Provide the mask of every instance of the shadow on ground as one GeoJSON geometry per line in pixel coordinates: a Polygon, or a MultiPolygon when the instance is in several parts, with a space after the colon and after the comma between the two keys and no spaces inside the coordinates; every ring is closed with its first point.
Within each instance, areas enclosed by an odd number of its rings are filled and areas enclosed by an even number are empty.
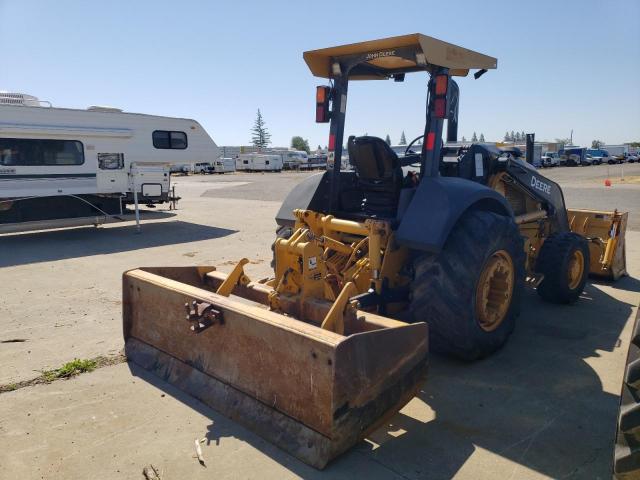
{"type": "Polygon", "coordinates": [[[0,267],[4,267],[82,257],[115,253],[168,245],[186,243],[224,237],[238,231],[181,221],[164,221],[162,222],[142,222],[141,233],[137,235],[135,224],[120,225],[97,228],[93,227],[52,230],[0,236],[0,267]]]}
{"type": "MultiPolygon", "coordinates": [[[[465,363],[433,355],[429,378],[411,408],[435,411],[435,419],[423,422],[400,412],[393,420],[320,472],[296,460],[269,443],[133,364],[129,364],[132,372],[213,420],[205,435],[214,446],[225,437],[235,437],[250,444],[294,473],[305,478],[350,478],[357,475],[369,478],[451,478],[462,468],[477,448],[491,453],[474,458],[467,473],[476,472],[485,479],[492,476],[519,478],[518,470],[525,468],[553,478],[597,478],[610,476],[618,402],[617,385],[614,393],[605,391],[598,375],[589,364],[589,359],[600,355],[600,351],[611,352],[620,345],[620,335],[635,306],[616,299],[595,285],[588,285],[580,301],[572,306],[551,305],[541,301],[533,290],[527,291],[516,330],[507,345],[500,352],[480,362],[465,363]],[[514,462],[507,465],[501,457],[514,462]]],[[[618,289],[640,293],[640,281],[627,277],[615,284],[618,289]]]]}

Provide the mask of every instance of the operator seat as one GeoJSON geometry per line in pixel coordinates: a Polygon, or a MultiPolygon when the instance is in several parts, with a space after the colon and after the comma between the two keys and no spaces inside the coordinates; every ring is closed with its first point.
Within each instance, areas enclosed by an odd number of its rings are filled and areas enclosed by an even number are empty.
{"type": "Polygon", "coordinates": [[[358,190],[362,192],[361,210],[366,214],[387,217],[395,216],[398,205],[398,201],[403,181],[403,174],[400,162],[396,154],[385,141],[380,138],[371,136],[363,136],[357,137],[351,136],[348,140],[348,150],[350,162],[354,167],[356,174],[358,190]]]}
{"type": "Polygon", "coordinates": [[[490,144],[473,143],[469,147],[447,146],[443,147],[442,152],[443,158],[440,165],[440,175],[446,177],[458,177],[474,181],[483,184],[487,184],[490,175],[496,172],[499,167],[499,163],[498,159],[501,154],[501,150],[490,144]]]}

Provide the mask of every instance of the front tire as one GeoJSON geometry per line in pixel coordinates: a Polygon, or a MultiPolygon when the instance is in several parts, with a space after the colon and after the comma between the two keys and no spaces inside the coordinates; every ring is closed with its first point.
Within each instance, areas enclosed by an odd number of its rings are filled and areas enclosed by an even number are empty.
{"type": "Polygon", "coordinates": [[[575,302],[583,291],[589,271],[589,265],[590,261],[588,244],[585,238],[572,232],[564,232],[549,236],[543,244],[536,263],[536,271],[544,275],[543,279],[537,289],[538,294],[545,300],[553,303],[566,304],[575,302]]]}
{"type": "Polygon", "coordinates": [[[422,254],[414,260],[414,275],[410,313],[413,321],[425,321],[429,324],[430,349],[467,360],[475,360],[486,356],[501,348],[513,330],[519,311],[520,298],[524,283],[524,257],[523,240],[513,219],[490,212],[477,210],[466,212],[452,230],[442,251],[438,255],[422,254]]]}

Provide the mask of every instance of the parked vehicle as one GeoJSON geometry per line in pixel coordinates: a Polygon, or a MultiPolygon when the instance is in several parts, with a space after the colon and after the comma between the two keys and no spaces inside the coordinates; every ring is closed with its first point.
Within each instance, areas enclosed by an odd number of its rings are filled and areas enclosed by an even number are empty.
{"type": "Polygon", "coordinates": [[[629,145],[607,145],[603,147],[608,151],[610,155],[609,164],[622,163],[625,161],[626,155],[630,154],[629,153],[629,145]]]}
{"type": "Polygon", "coordinates": [[[590,156],[593,164],[598,165],[604,163],[609,163],[610,158],[609,151],[602,149],[587,149],[586,154],[590,156]]]}
{"type": "Polygon", "coordinates": [[[214,166],[209,162],[203,162],[199,163],[196,163],[194,167],[194,172],[196,173],[205,174],[209,174],[214,173],[214,166]]]}
{"type": "Polygon", "coordinates": [[[170,173],[172,174],[187,175],[193,172],[193,165],[191,164],[175,164],[170,166],[170,173]]]}
{"type": "Polygon", "coordinates": [[[236,171],[236,161],[232,158],[218,158],[214,163],[213,168],[214,172],[220,174],[228,173],[236,171]]]}
{"type": "Polygon", "coordinates": [[[568,166],[588,166],[592,164],[592,160],[590,156],[587,156],[586,152],[586,148],[571,146],[559,151],[559,155],[562,163],[568,166]]]}
{"type": "Polygon", "coordinates": [[[254,171],[271,171],[280,172],[283,168],[283,163],[281,155],[265,154],[251,153],[249,154],[242,154],[237,157],[235,161],[236,165],[236,170],[240,171],[242,170],[251,172],[254,171]]]}
{"type": "Polygon", "coordinates": [[[321,155],[308,156],[308,160],[306,165],[301,165],[301,169],[311,170],[318,169],[326,169],[327,161],[327,154],[319,154],[321,155]]]}
{"type": "Polygon", "coordinates": [[[548,152],[541,157],[541,161],[542,167],[550,167],[559,166],[559,157],[557,152],[548,152]]]}
{"type": "Polygon", "coordinates": [[[308,162],[308,155],[306,151],[292,150],[274,149],[267,152],[270,155],[276,155],[280,156],[284,169],[295,170],[305,168],[305,166],[308,162]]]}
{"type": "Polygon", "coordinates": [[[122,214],[124,206],[136,202],[151,204],[166,202],[169,198],[171,165],[193,164],[217,156],[217,146],[196,120],[128,113],[116,108],[94,106],[84,110],[45,106],[34,96],[16,93],[0,93],[0,224],[2,232],[29,229],[29,225],[16,226],[31,222],[31,227],[48,228],[82,224],[79,218],[87,219],[85,224],[101,223],[95,219],[122,214]]]}
{"type": "Polygon", "coordinates": [[[606,145],[602,147],[604,148],[609,152],[611,156],[619,156],[623,155],[629,151],[629,146],[627,145],[606,145]]]}

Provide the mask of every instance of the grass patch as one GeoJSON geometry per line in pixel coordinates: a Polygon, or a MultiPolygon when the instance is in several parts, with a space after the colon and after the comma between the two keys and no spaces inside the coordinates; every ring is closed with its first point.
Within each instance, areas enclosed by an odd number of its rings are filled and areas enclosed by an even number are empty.
{"type": "Polygon", "coordinates": [[[63,365],[59,368],[50,370],[42,371],[40,376],[30,379],[8,384],[0,384],[0,394],[12,391],[26,387],[41,384],[47,384],[57,380],[70,378],[83,373],[90,372],[96,369],[121,363],[126,361],[124,354],[120,354],[105,356],[99,356],[92,359],[80,360],[82,359],[75,359],[63,365]]]}
{"type": "Polygon", "coordinates": [[[619,184],[640,184],[640,176],[626,176],[621,178],[619,177],[616,178],[614,175],[614,178],[611,178],[612,183],[619,184]]]}
{"type": "Polygon", "coordinates": [[[85,360],[75,359],[67,363],[57,369],[43,371],[42,375],[45,381],[49,382],[61,378],[68,378],[83,373],[92,371],[97,367],[98,361],[90,359],[85,360]]]}

